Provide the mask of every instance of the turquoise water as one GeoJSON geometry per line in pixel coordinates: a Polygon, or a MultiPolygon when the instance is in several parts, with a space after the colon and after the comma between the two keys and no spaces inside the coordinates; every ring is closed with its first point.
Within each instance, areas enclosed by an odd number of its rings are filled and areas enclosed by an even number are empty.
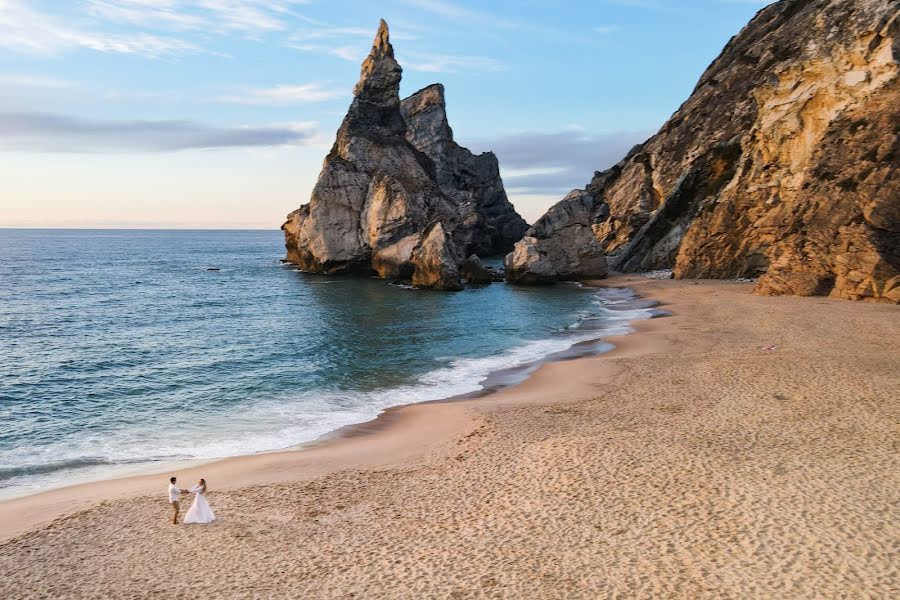
{"type": "Polygon", "coordinates": [[[627,292],[593,290],[572,285],[528,289],[498,283],[455,293],[424,292],[376,280],[307,275],[280,263],[282,239],[279,231],[152,231],[0,230],[0,496],[20,495],[63,484],[121,474],[163,461],[214,458],[289,447],[310,440],[338,427],[370,419],[389,406],[474,392],[489,373],[529,363],[601,334],[624,332],[626,320],[648,315],[627,292]]]}

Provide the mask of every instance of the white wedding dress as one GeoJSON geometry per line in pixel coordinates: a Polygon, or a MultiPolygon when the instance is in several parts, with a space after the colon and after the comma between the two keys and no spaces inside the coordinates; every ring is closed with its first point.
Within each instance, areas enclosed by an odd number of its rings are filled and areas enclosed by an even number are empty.
{"type": "Polygon", "coordinates": [[[202,492],[202,487],[198,485],[188,489],[189,492],[194,494],[194,501],[183,519],[183,523],[210,523],[215,520],[215,515],[202,492]]]}

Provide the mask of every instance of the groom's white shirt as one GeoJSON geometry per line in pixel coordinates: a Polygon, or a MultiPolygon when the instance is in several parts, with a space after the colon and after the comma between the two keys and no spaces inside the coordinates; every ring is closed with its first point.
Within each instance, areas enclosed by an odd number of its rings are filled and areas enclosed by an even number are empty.
{"type": "Polygon", "coordinates": [[[174,484],[169,484],[168,490],[168,494],[170,503],[173,502],[177,502],[181,493],[181,489],[174,484]]]}

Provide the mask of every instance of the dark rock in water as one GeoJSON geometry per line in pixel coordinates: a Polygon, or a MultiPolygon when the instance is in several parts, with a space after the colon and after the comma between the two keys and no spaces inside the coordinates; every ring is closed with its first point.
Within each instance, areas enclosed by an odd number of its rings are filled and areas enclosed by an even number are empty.
{"type": "Polygon", "coordinates": [[[506,260],[510,280],[538,283],[568,278],[581,273],[581,252],[593,256],[599,243],[616,271],[673,269],[675,277],[757,278],[757,293],[816,295],[900,303],[900,138],[896,124],[900,123],[900,24],[896,3],[885,0],[782,0],[762,9],[709,66],[689,98],[653,138],[632,150],[618,165],[594,176],[583,192],[591,201],[570,194],[534,226],[506,260]],[[579,213],[577,227],[549,215],[553,213],[579,213]]]}
{"type": "Polygon", "coordinates": [[[508,252],[527,230],[528,225],[518,214],[507,198],[500,175],[497,157],[488,151],[477,156],[455,142],[447,119],[444,87],[440,84],[432,84],[401,101],[401,111],[407,126],[406,138],[419,150],[426,154],[435,164],[436,182],[458,210],[460,224],[460,241],[467,254],[492,255],[508,252]]]}
{"type": "Polygon", "coordinates": [[[500,272],[485,265],[476,254],[472,254],[464,262],[461,270],[463,279],[468,283],[477,284],[486,284],[503,280],[503,274],[500,272]]]}
{"type": "MultiPolygon", "coordinates": [[[[438,103],[421,95],[408,106],[410,117],[418,124],[411,135],[402,112],[398,89],[402,71],[395,59],[386,24],[382,20],[371,51],[362,66],[360,79],[354,90],[355,97],[338,132],[308,204],[291,213],[283,226],[288,260],[304,271],[326,273],[352,273],[410,280],[418,286],[434,289],[459,289],[459,266],[471,247],[502,248],[516,237],[515,212],[506,200],[499,177],[491,178],[490,157],[476,157],[454,143],[448,129],[436,137],[425,132],[436,109],[444,114],[442,93],[438,103]],[[408,137],[422,144],[435,158],[411,143],[408,137]]],[[[446,115],[437,119],[446,126],[446,115]]]]}

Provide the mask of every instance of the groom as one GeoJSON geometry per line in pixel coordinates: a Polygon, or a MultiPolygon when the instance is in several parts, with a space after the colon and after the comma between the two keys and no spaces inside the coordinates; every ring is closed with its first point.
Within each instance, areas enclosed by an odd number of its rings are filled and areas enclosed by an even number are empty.
{"type": "Polygon", "coordinates": [[[177,524],[178,522],[179,508],[180,510],[179,499],[180,495],[188,492],[177,487],[176,484],[176,477],[170,477],[170,483],[168,487],[168,498],[173,510],[172,524],[177,524]]]}

